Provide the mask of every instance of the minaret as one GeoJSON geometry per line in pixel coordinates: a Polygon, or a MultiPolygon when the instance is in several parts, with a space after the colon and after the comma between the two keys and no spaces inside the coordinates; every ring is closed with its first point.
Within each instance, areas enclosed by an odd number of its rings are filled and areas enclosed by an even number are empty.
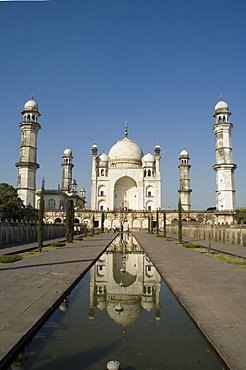
{"type": "Polygon", "coordinates": [[[192,191],[190,188],[190,175],[189,171],[191,166],[190,167],[189,160],[189,153],[184,149],[180,154],[180,164],[178,167],[180,170],[180,189],[178,190],[180,194],[181,204],[183,211],[189,212],[191,208],[190,194],[192,191]]]}
{"type": "Polygon", "coordinates": [[[216,173],[216,209],[221,211],[222,210],[227,211],[235,209],[235,192],[234,175],[234,171],[237,167],[233,162],[232,154],[231,133],[233,126],[230,122],[229,118],[231,114],[229,111],[229,107],[227,103],[222,100],[222,99],[216,104],[215,108],[215,112],[213,116],[215,119],[215,123],[213,127],[213,130],[215,134],[216,144],[216,163],[213,167],[216,173]]]}
{"type": "Polygon", "coordinates": [[[91,209],[96,211],[97,207],[97,168],[98,148],[96,144],[94,143],[92,146],[92,151],[91,155],[92,161],[92,167],[91,186],[91,209]]]}
{"type": "Polygon", "coordinates": [[[161,207],[161,177],[160,166],[161,152],[161,148],[159,144],[157,143],[154,149],[155,154],[154,158],[155,158],[156,171],[155,178],[155,184],[156,201],[155,208],[158,209],[161,207]]]}
{"type": "Polygon", "coordinates": [[[67,148],[68,149],[65,149],[63,157],[62,169],[62,186],[61,191],[70,192],[72,189],[72,169],[74,166],[72,162],[72,160],[73,158],[71,149],[67,148]]]}
{"type": "Polygon", "coordinates": [[[18,194],[23,201],[24,205],[30,205],[35,207],[36,176],[36,172],[39,166],[36,162],[37,158],[37,137],[38,131],[42,128],[38,122],[38,117],[41,115],[38,111],[39,108],[37,103],[31,98],[24,106],[24,110],[22,113],[23,117],[23,121],[19,125],[22,131],[19,162],[14,165],[18,168],[18,181],[17,188],[18,194]]]}

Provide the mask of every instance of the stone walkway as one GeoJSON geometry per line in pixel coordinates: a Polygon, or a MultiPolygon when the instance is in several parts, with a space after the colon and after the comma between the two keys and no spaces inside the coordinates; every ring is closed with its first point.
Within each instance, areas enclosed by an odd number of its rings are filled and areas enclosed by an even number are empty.
{"type": "MultiPolygon", "coordinates": [[[[154,264],[165,281],[171,289],[177,298],[189,313],[199,327],[227,364],[230,369],[237,370],[244,370],[246,367],[246,270],[236,265],[229,264],[225,262],[189,249],[157,237],[141,232],[134,232],[134,235],[154,264]]],[[[245,247],[236,246],[219,243],[221,249],[237,249],[239,254],[244,254],[245,247]]],[[[196,239],[198,244],[203,241],[196,239]]]]}
{"type": "Polygon", "coordinates": [[[116,235],[112,232],[102,234],[79,241],[58,249],[16,262],[0,266],[0,369],[6,368],[12,355],[23,343],[26,338],[35,331],[67,295],[70,288],[73,287],[102,253],[116,235]]]}

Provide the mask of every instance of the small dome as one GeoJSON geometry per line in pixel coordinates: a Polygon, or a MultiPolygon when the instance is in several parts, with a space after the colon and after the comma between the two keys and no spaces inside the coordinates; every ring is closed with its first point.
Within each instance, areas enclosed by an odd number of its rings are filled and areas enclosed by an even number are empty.
{"type": "Polygon", "coordinates": [[[99,157],[100,161],[107,162],[108,160],[108,155],[106,153],[102,153],[99,157]]]}
{"type": "Polygon", "coordinates": [[[144,163],[145,162],[149,162],[154,163],[155,159],[153,155],[149,153],[147,154],[142,158],[142,162],[144,163]]]}
{"type": "Polygon", "coordinates": [[[229,106],[225,101],[221,100],[215,105],[215,111],[221,110],[225,111],[223,110],[228,110],[229,108],[229,106]]]}
{"type": "Polygon", "coordinates": [[[97,148],[97,145],[94,143],[92,146],[92,148],[97,148]]]}
{"type": "Polygon", "coordinates": [[[141,163],[143,155],[142,148],[141,150],[140,146],[133,141],[125,137],[124,139],[117,142],[110,150],[108,156],[111,162],[119,162],[117,163],[130,162],[141,163]]]}
{"type": "Polygon", "coordinates": [[[189,155],[188,151],[184,149],[184,150],[181,151],[180,156],[180,157],[183,156],[189,156],[189,155]]]}
{"type": "Polygon", "coordinates": [[[34,111],[38,111],[39,108],[37,102],[32,99],[28,101],[27,101],[24,106],[24,110],[34,111]]]}
{"type": "Polygon", "coordinates": [[[70,148],[68,148],[64,150],[64,156],[72,156],[72,152],[70,148]]]}
{"type": "Polygon", "coordinates": [[[85,188],[83,186],[80,191],[81,192],[85,192],[85,188]]]}

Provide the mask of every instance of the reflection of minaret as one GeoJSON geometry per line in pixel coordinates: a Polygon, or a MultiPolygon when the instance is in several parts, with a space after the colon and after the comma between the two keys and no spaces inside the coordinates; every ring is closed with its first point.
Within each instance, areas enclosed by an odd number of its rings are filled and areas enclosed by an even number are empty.
{"type": "Polygon", "coordinates": [[[24,205],[30,205],[35,208],[36,175],[36,172],[39,166],[36,162],[37,158],[37,137],[38,131],[42,128],[38,122],[38,117],[41,115],[38,110],[39,108],[37,103],[31,98],[24,106],[24,110],[22,113],[23,117],[23,121],[19,125],[22,132],[20,150],[20,155],[19,162],[14,165],[18,168],[18,186],[17,188],[18,194],[23,201],[24,205]]]}

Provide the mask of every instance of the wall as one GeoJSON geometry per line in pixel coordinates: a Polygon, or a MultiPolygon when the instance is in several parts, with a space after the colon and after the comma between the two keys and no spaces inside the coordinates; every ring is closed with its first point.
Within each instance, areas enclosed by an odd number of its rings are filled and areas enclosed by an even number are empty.
{"type": "MultiPolygon", "coordinates": [[[[4,222],[0,222],[0,245],[22,242],[35,241],[37,240],[38,230],[38,224],[30,223],[5,222],[4,222]]],[[[44,224],[44,239],[49,238],[57,238],[65,236],[66,230],[66,226],[62,224],[44,224]]]]}
{"type": "MultiPolygon", "coordinates": [[[[182,230],[183,236],[187,236],[189,237],[221,242],[226,243],[235,244],[237,245],[246,246],[246,225],[235,225],[213,226],[195,225],[191,225],[187,226],[183,225],[182,230]]],[[[178,234],[178,225],[167,225],[167,233],[172,234],[178,234]]]]}

